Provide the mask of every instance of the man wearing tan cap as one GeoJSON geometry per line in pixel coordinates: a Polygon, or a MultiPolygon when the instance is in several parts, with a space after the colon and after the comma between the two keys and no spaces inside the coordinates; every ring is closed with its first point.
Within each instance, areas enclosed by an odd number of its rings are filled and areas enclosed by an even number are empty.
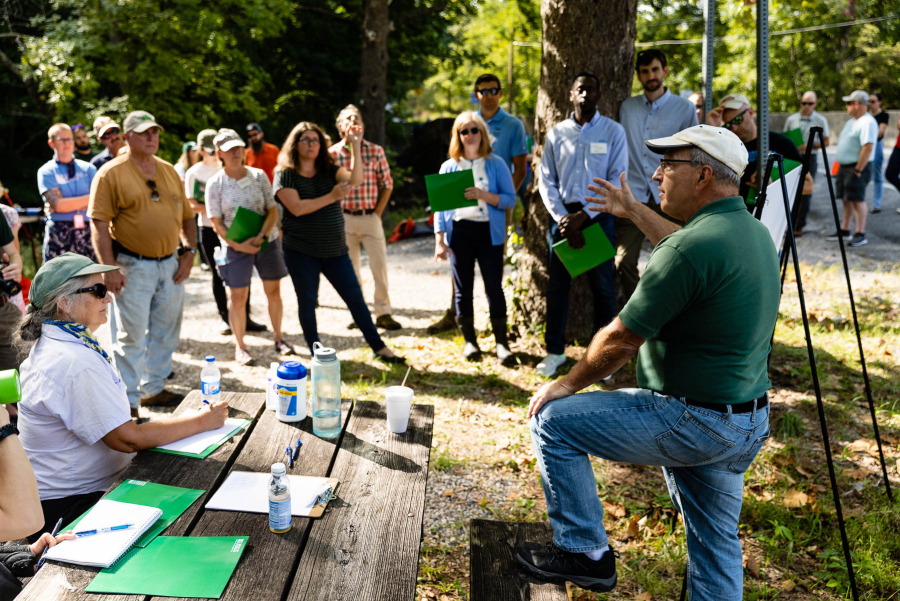
{"type": "MultiPolygon", "coordinates": [[[[746,97],[740,94],[727,94],[720,102],[719,106],[713,109],[707,116],[707,124],[724,127],[739,137],[748,151],[749,163],[741,179],[739,193],[751,207],[755,205],[755,191],[759,189],[757,174],[757,145],[758,131],[754,111],[746,97]],[[750,188],[754,189],[754,194],[750,193],[750,188]]],[[[769,131],[769,151],[781,154],[784,158],[799,162],[803,160],[797,148],[790,139],[780,133],[769,131]]]]}
{"type": "Polygon", "coordinates": [[[542,387],[530,401],[530,427],[554,535],[551,544],[522,543],[517,550],[517,560],[537,577],[571,582],[596,592],[610,591],[616,584],[615,552],[609,546],[589,454],[613,461],[662,466],[671,498],[686,524],[688,560],[687,595],[694,601],[740,601],[743,587],[741,546],[738,533],[744,474],[769,435],[768,380],[766,365],[780,297],[778,256],[768,230],[750,215],[737,191],[749,155],[737,136],[721,128],[699,125],[645,144],[663,158],[652,179],[659,185],[662,212],[685,223],[681,229],[634,198],[624,172],[620,178],[621,189],[597,177],[590,189],[602,198],[588,198],[595,210],[633,219],[655,246],[636,291],[617,318],[595,336],[582,360],[563,378],[542,387]],[[618,370],[637,353],[637,388],[577,393],[618,370]]]}
{"type": "Polygon", "coordinates": [[[119,266],[121,270],[104,273],[104,281],[114,298],[110,330],[114,346],[113,359],[126,385],[132,414],[136,416],[140,405],[168,405],[178,403],[184,397],[164,390],[163,383],[172,370],[172,355],[179,341],[184,299],[184,282],[189,276],[196,251],[196,231],[193,211],[185,196],[181,180],[172,165],[155,156],[162,128],[151,114],[144,111],[133,111],[125,120],[123,129],[129,152],[113,159],[99,170],[92,184],[89,208],[94,247],[101,264],[119,266]]]}
{"type": "Polygon", "coordinates": [[[119,155],[119,151],[124,147],[125,143],[121,133],[121,129],[118,123],[106,116],[101,116],[96,119],[93,125],[94,132],[97,138],[106,148],[91,160],[91,164],[98,169],[108,162],[119,155]]]}

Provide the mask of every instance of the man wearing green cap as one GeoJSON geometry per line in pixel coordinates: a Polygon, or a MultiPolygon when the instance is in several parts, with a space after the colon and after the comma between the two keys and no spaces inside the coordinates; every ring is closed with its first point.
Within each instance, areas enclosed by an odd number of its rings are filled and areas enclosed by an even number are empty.
{"type": "Polygon", "coordinates": [[[12,231],[5,219],[0,218],[0,247],[2,247],[2,266],[0,288],[0,370],[15,369],[19,364],[16,350],[12,347],[13,333],[18,324],[21,314],[19,310],[8,298],[16,293],[8,294],[13,288],[12,284],[17,284],[21,278],[22,268],[22,261],[16,246],[12,231]]]}
{"type": "Polygon", "coordinates": [[[179,341],[184,301],[184,282],[189,276],[196,251],[196,230],[193,211],[185,196],[182,182],[172,165],[156,156],[162,128],[151,114],[144,111],[134,111],[125,119],[123,129],[130,152],[112,160],[99,170],[91,188],[89,211],[96,255],[102,264],[119,266],[122,270],[104,273],[104,282],[114,296],[112,317],[110,323],[114,360],[127,386],[128,399],[135,415],[140,405],[170,405],[179,402],[182,396],[164,390],[164,381],[172,370],[172,355],[179,341]]]}

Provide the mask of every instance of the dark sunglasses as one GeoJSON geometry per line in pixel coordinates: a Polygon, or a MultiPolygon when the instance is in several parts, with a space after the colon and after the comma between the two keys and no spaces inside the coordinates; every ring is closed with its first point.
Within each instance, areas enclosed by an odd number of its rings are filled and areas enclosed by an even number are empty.
{"type": "Polygon", "coordinates": [[[748,108],[736,116],[730,121],[723,124],[723,127],[729,130],[735,125],[739,125],[743,123],[744,119],[743,115],[750,109],[748,108]]]}
{"type": "Polygon", "coordinates": [[[800,104],[803,106],[813,106],[817,103],[815,102],[801,102],[800,104]]]}
{"type": "Polygon", "coordinates": [[[150,197],[152,201],[157,202],[159,201],[160,197],[158,190],[157,183],[153,180],[147,180],[147,184],[151,191],[151,195],[150,197]]]}
{"type": "Polygon", "coordinates": [[[477,93],[483,96],[489,95],[494,96],[500,93],[501,89],[498,87],[493,87],[489,88],[485,88],[476,90],[477,93]]]}
{"type": "Polygon", "coordinates": [[[102,283],[98,283],[89,287],[79,289],[75,291],[77,294],[86,293],[90,292],[94,294],[97,299],[101,299],[105,298],[108,292],[108,289],[106,285],[102,283]]]}
{"type": "Polygon", "coordinates": [[[464,129],[460,129],[459,132],[460,136],[465,136],[471,134],[471,135],[480,134],[480,132],[477,127],[476,128],[464,129]]]}
{"type": "Polygon", "coordinates": [[[120,133],[120,129],[118,128],[109,128],[100,138],[101,140],[105,140],[109,138],[114,135],[116,135],[120,133]]]}

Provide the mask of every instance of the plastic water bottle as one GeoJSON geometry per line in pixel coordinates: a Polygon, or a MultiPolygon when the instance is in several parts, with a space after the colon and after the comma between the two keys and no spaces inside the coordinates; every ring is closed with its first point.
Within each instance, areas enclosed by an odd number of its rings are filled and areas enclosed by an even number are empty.
{"type": "Polygon", "coordinates": [[[201,394],[202,400],[211,404],[220,399],[220,382],[221,378],[220,371],[216,365],[214,356],[210,355],[205,357],[206,363],[201,372],[201,394]]]}
{"type": "Polygon", "coordinates": [[[284,463],[274,463],[271,467],[272,476],[268,485],[269,509],[269,529],[275,533],[286,533],[292,528],[290,487],[284,463]]]}
{"type": "Polygon", "coordinates": [[[226,248],[224,244],[216,248],[214,252],[214,263],[218,266],[224,265],[226,262],[226,248]]]}
{"type": "Polygon", "coordinates": [[[336,349],[323,347],[319,342],[313,344],[314,357],[310,365],[312,384],[311,396],[314,434],[319,437],[328,439],[337,437],[341,431],[341,390],[340,363],[336,356],[336,349]]]}

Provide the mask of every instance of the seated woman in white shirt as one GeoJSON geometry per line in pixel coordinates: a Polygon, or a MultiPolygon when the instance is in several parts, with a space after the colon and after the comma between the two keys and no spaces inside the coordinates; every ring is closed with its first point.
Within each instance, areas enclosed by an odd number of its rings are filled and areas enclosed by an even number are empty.
{"type": "Polygon", "coordinates": [[[68,523],[92,506],[114,482],[138,451],[163,445],[206,431],[223,427],[228,411],[227,403],[222,401],[181,416],[138,425],[132,421],[125,386],[107,354],[91,333],[107,321],[107,308],[111,300],[100,274],[119,267],[99,265],[86,257],[73,253],[66,253],[47,262],[38,270],[29,293],[30,306],[19,330],[22,346],[30,348],[27,359],[21,364],[22,398],[19,407],[19,438],[34,469],[44,518],[44,528],[28,538],[35,541],[42,532],[51,530],[59,518],[68,523]]]}
{"type": "Polygon", "coordinates": [[[472,169],[475,186],[465,189],[465,199],[478,202],[475,206],[437,212],[434,221],[436,239],[435,258],[439,261],[449,257],[454,285],[457,322],[465,341],[464,358],[471,361],[481,358],[474,323],[473,295],[475,262],[479,264],[489,306],[492,328],[495,336],[497,356],[504,365],[515,365],[515,357],[508,347],[506,303],[502,288],[503,264],[503,246],[506,238],[505,211],[516,206],[516,194],[511,175],[504,161],[493,155],[487,127],[481,117],[469,110],[457,116],[452,129],[448,160],[440,167],[440,174],[472,169]]]}

